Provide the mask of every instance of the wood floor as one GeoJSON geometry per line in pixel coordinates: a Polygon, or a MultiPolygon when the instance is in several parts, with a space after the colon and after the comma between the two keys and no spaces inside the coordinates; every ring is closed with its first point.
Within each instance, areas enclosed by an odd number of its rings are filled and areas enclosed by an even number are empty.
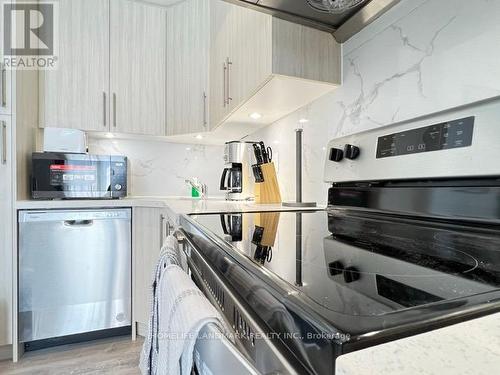
{"type": "Polygon", "coordinates": [[[136,375],[140,374],[138,367],[140,353],[143,341],[139,339],[135,342],[131,341],[130,336],[125,337],[106,339],[85,343],[63,346],[26,353],[19,363],[15,364],[10,361],[0,361],[0,375],[24,375],[28,374],[45,375],[63,375],[70,374],[74,375],[89,374],[113,374],[136,375]]]}

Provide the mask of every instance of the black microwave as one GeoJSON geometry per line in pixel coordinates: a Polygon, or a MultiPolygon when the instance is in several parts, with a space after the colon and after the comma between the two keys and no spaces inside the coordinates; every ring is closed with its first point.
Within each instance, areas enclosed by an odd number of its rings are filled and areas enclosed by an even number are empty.
{"type": "Polygon", "coordinates": [[[44,153],[32,153],[32,167],[31,190],[33,199],[114,199],[127,197],[127,158],[123,156],[77,154],[44,152],[44,153]]]}

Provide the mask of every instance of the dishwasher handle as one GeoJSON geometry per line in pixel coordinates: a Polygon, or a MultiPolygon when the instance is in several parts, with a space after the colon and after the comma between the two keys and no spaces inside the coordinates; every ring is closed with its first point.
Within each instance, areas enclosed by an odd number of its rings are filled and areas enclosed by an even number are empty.
{"type": "Polygon", "coordinates": [[[76,227],[88,227],[93,225],[94,224],[94,220],[65,220],[64,223],[65,226],[76,227]]]}
{"type": "Polygon", "coordinates": [[[69,226],[78,225],[82,226],[87,222],[87,227],[92,222],[107,220],[131,220],[131,208],[122,208],[116,209],[91,210],[48,210],[44,211],[32,210],[26,210],[20,211],[18,221],[19,223],[40,222],[63,222],[64,224],[69,226]]]}

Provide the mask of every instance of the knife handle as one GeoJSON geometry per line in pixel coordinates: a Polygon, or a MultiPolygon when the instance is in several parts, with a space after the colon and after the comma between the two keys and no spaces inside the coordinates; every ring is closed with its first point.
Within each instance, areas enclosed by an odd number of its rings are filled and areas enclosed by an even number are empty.
{"type": "Polygon", "coordinates": [[[266,149],[265,143],[262,141],[260,142],[259,143],[261,151],[262,159],[264,164],[269,162],[269,160],[266,149]]]}
{"type": "Polygon", "coordinates": [[[262,155],[262,151],[258,145],[259,144],[253,144],[254,151],[256,159],[257,164],[262,164],[263,162],[262,155]]]}

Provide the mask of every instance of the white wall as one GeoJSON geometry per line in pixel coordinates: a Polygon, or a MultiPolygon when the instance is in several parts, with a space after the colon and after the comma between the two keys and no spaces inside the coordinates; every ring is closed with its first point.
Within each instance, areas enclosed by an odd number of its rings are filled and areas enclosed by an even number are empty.
{"type": "Polygon", "coordinates": [[[300,118],[306,118],[310,121],[304,125],[304,199],[326,203],[328,185],[322,182],[326,143],[333,137],[353,133],[486,98],[500,95],[500,0],[403,0],[400,4],[343,45],[343,84],[339,89],[254,135],[252,139],[262,138],[274,148],[283,198],[288,201],[294,199],[295,164],[294,131],[300,118]]]}
{"type": "Polygon", "coordinates": [[[129,158],[129,195],[142,196],[190,196],[190,190],[185,183],[186,178],[195,177],[199,178],[201,182],[207,184],[209,196],[220,196],[224,195],[219,190],[219,179],[224,165],[223,156],[223,146],[190,145],[169,143],[162,141],[140,140],[108,139],[90,138],[89,143],[89,153],[124,155],[129,158]]]}

